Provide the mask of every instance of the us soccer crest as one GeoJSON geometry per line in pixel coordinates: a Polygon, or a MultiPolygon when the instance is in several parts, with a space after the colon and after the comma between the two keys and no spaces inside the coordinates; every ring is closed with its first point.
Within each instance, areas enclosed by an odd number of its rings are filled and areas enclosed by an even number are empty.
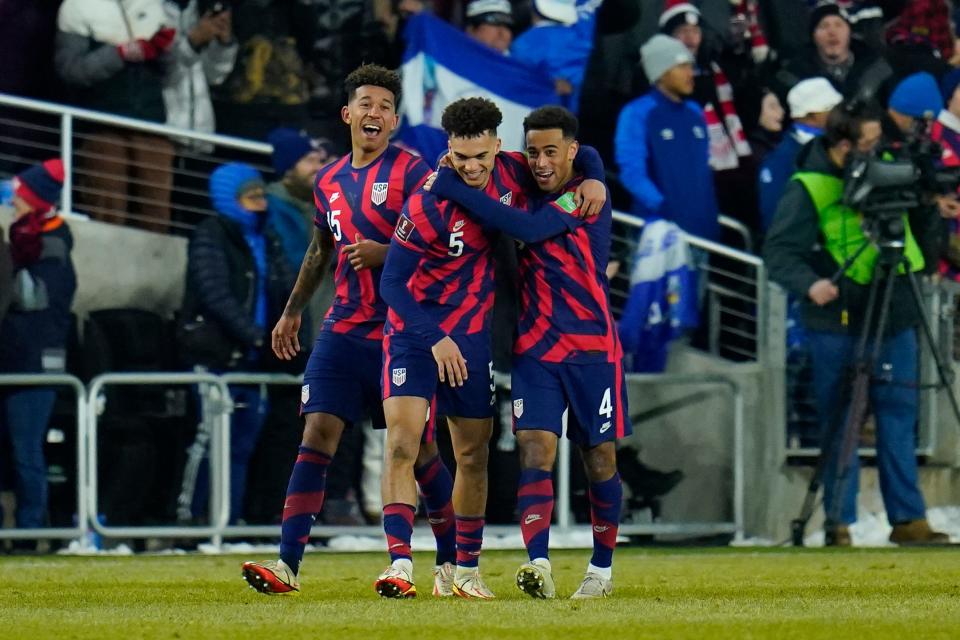
{"type": "Polygon", "coordinates": [[[374,205],[382,205],[386,200],[388,192],[388,182],[380,182],[372,184],[371,195],[371,200],[374,205]]]}
{"type": "Polygon", "coordinates": [[[508,192],[500,198],[500,202],[506,206],[510,206],[512,203],[512,192],[508,192]]]}
{"type": "Polygon", "coordinates": [[[310,388],[309,384],[307,384],[302,386],[301,391],[301,404],[305,404],[309,401],[310,393],[310,388]]]}
{"type": "Polygon", "coordinates": [[[395,386],[401,386],[405,383],[406,379],[406,368],[394,368],[392,371],[392,381],[395,386]]]}
{"type": "Polygon", "coordinates": [[[522,398],[513,401],[513,413],[516,418],[520,418],[523,413],[523,399],[522,398]]]}

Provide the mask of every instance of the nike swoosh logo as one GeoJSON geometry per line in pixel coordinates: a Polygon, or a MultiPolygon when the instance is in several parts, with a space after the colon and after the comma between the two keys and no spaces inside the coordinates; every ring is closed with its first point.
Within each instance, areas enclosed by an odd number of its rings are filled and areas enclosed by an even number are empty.
{"type": "Polygon", "coordinates": [[[611,428],[612,424],[611,422],[605,422],[601,427],[599,430],[599,433],[602,434],[609,430],[611,428]]]}
{"type": "Polygon", "coordinates": [[[524,524],[528,525],[532,523],[542,519],[542,516],[538,514],[532,514],[527,516],[524,520],[524,524]]]}

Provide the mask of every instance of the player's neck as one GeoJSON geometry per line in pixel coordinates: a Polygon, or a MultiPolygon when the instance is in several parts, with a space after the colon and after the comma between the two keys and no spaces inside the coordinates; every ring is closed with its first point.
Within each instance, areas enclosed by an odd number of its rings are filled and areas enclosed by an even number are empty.
{"type": "Polygon", "coordinates": [[[352,147],[351,162],[351,166],[356,169],[360,169],[369,165],[380,157],[386,150],[389,144],[384,145],[383,147],[373,151],[364,151],[359,145],[355,144],[352,147]]]}

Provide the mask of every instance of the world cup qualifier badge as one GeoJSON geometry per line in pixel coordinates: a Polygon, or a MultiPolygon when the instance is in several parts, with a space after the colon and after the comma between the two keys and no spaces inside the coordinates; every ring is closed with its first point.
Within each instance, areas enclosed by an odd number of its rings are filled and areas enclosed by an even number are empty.
{"type": "Polygon", "coordinates": [[[415,223],[406,216],[401,216],[398,221],[395,232],[396,237],[403,242],[407,242],[409,239],[411,234],[415,229],[415,223]]]}

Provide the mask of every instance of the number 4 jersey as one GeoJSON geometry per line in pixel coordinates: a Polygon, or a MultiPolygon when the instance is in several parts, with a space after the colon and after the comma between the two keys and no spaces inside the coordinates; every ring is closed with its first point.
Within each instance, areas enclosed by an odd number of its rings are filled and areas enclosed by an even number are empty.
{"type": "Polygon", "coordinates": [[[336,250],[335,299],[323,323],[323,330],[372,339],[382,338],[387,309],[378,291],[382,267],[355,271],[343,250],[345,246],[356,243],[359,237],[385,244],[389,243],[405,201],[424,183],[432,169],[417,156],[391,145],[375,161],[360,169],[351,166],[352,153],[319,171],[314,193],[317,211],[314,223],[317,227],[332,234],[336,250]]]}

